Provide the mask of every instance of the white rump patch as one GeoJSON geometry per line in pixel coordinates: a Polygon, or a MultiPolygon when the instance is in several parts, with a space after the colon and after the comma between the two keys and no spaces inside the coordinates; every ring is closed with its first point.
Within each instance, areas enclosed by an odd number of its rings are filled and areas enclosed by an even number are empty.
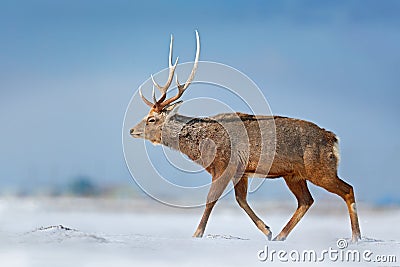
{"type": "Polygon", "coordinates": [[[333,152],[332,150],[334,156],[335,156],[337,160],[337,164],[339,164],[340,159],[339,146],[339,139],[338,141],[334,143],[333,150],[333,152]]]}

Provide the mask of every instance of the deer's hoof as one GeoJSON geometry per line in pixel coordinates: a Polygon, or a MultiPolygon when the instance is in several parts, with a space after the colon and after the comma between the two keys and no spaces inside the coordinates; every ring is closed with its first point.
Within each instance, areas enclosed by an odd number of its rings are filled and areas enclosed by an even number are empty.
{"type": "Polygon", "coordinates": [[[191,237],[200,238],[203,236],[203,232],[199,230],[195,230],[197,231],[193,234],[193,236],[191,237]]]}
{"type": "Polygon", "coordinates": [[[359,243],[357,242],[361,240],[361,237],[359,236],[353,236],[351,240],[351,243],[359,243]]]}
{"type": "Polygon", "coordinates": [[[272,237],[272,233],[269,227],[265,223],[260,220],[260,221],[256,223],[257,227],[261,230],[261,232],[265,234],[265,235],[268,239],[270,241],[272,237]]]}
{"type": "Polygon", "coordinates": [[[272,239],[272,232],[268,226],[266,224],[265,226],[265,230],[263,231],[269,241],[272,239]]]}
{"type": "Polygon", "coordinates": [[[266,235],[269,241],[272,239],[272,232],[271,231],[266,235]]]}
{"type": "Polygon", "coordinates": [[[286,237],[284,237],[279,235],[277,236],[272,240],[275,241],[285,241],[286,237]]]}

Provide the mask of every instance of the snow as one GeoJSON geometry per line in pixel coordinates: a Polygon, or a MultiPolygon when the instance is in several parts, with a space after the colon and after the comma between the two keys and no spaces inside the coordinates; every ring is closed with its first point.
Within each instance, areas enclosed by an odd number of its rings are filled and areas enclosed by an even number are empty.
{"type": "MultiPolygon", "coordinates": [[[[338,249],[336,243],[341,237],[349,242],[347,249],[363,251],[371,250],[374,255],[396,255],[395,263],[333,262],[326,259],[319,265],[338,266],[400,266],[400,231],[397,225],[400,220],[400,208],[376,208],[360,203],[359,212],[361,229],[364,239],[356,244],[351,244],[349,240],[351,235],[349,221],[344,203],[339,200],[326,203],[316,203],[284,243],[268,241],[232,199],[223,199],[215,208],[210,218],[204,238],[199,239],[191,237],[202,215],[202,209],[181,209],[169,207],[144,198],[122,199],[46,198],[0,198],[0,266],[117,266],[258,266],[265,265],[272,266],[285,264],[276,259],[272,263],[269,258],[266,262],[258,260],[258,253],[267,246],[269,250],[300,251],[313,249],[318,253],[325,249],[338,249]]],[[[250,204],[276,235],[288,220],[296,207],[293,203],[255,202],[250,204]]],[[[297,262],[295,266],[309,266],[308,262],[297,262]]]]}

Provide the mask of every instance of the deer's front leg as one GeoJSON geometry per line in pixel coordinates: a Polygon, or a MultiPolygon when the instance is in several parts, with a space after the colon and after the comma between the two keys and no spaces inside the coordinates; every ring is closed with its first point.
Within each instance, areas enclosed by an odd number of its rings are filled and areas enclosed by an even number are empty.
{"type": "Polygon", "coordinates": [[[211,187],[208,194],[207,198],[207,202],[205,208],[202,218],[194,234],[193,233],[193,237],[202,237],[205,230],[206,225],[211,212],[214,206],[220,197],[230,181],[232,176],[231,176],[227,173],[215,179],[213,178],[216,176],[213,176],[211,187]]]}
{"type": "Polygon", "coordinates": [[[207,203],[201,220],[194,234],[193,233],[193,237],[199,237],[199,238],[203,236],[207,222],[213,207],[215,205],[216,201],[215,202],[207,203]]]}

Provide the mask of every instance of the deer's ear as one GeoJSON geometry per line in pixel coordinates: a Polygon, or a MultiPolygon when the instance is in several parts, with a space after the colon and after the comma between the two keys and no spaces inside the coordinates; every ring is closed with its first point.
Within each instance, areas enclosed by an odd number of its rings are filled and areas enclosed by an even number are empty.
{"type": "Polygon", "coordinates": [[[178,110],[179,110],[180,106],[183,102],[184,101],[178,101],[178,102],[171,104],[164,108],[164,110],[167,114],[167,119],[168,119],[176,114],[177,114],[178,110]]]}

